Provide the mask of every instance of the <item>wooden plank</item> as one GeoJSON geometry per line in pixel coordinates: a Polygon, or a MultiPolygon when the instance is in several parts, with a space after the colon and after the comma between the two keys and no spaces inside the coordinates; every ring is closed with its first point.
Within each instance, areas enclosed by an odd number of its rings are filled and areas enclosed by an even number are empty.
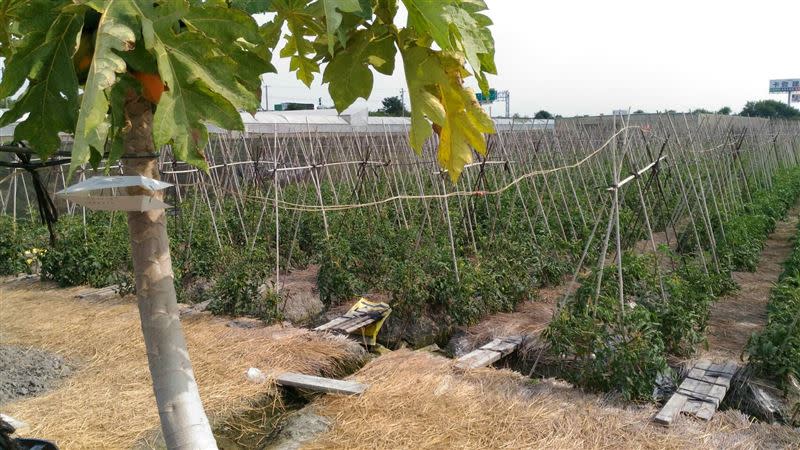
{"type": "MultiPolygon", "coordinates": [[[[708,404],[713,403],[714,399],[710,394],[717,377],[708,376],[705,370],[692,369],[694,376],[690,373],[691,379],[697,380],[697,385],[691,393],[686,393],[689,397],[681,412],[692,415],[696,415],[700,408],[708,404]]],[[[712,365],[711,368],[721,368],[721,366],[712,365]]]]}
{"type": "Polygon", "coordinates": [[[487,344],[459,358],[456,364],[456,368],[463,369],[473,369],[488,366],[515,351],[521,344],[522,338],[517,336],[495,339],[487,344]]]}
{"type": "Polygon", "coordinates": [[[488,366],[502,358],[503,354],[498,351],[478,349],[465,355],[457,360],[456,367],[460,369],[473,369],[488,366]]]}
{"type": "Polygon", "coordinates": [[[318,331],[332,330],[350,332],[370,324],[378,319],[365,315],[350,316],[346,315],[345,316],[341,316],[325,324],[314,329],[318,331]]]}
{"type": "Polygon", "coordinates": [[[681,411],[688,399],[685,395],[676,392],[670,398],[654,418],[655,422],[662,425],[669,426],[681,411]]]}
{"type": "Polygon", "coordinates": [[[674,395],[668,400],[659,412],[654,418],[655,422],[662,425],[669,426],[683,409],[689,399],[689,396],[698,386],[701,381],[691,378],[693,375],[698,377],[703,375],[705,369],[711,365],[710,360],[700,360],[691,370],[688,377],[680,384],[678,389],[674,395]]]}
{"type": "Polygon", "coordinates": [[[101,299],[107,297],[113,296],[117,293],[119,289],[118,285],[111,285],[103,288],[86,290],[81,292],[76,295],[77,298],[84,299],[90,298],[101,299]]]}
{"type": "Polygon", "coordinates": [[[364,317],[364,318],[354,321],[346,325],[341,327],[346,333],[351,333],[367,326],[375,322],[381,318],[379,317],[364,317]]]}
{"type": "Polygon", "coordinates": [[[692,415],[696,414],[700,407],[714,399],[710,398],[709,394],[716,380],[716,376],[709,375],[709,371],[716,374],[723,366],[709,363],[707,368],[704,360],[701,362],[695,365],[687,376],[687,380],[695,380],[697,383],[691,392],[684,392],[689,398],[684,406],[682,412],[692,415]]]}
{"type": "Polygon", "coordinates": [[[694,414],[703,403],[713,385],[703,380],[706,375],[706,370],[714,365],[708,360],[701,360],[696,363],[690,371],[686,378],[679,387],[678,391],[688,398],[681,411],[690,414],[694,414]]]}
{"type": "Polygon", "coordinates": [[[485,345],[480,348],[486,350],[491,350],[496,351],[501,353],[505,356],[511,353],[515,350],[521,345],[522,339],[521,337],[507,337],[509,338],[496,339],[485,345]]]}
{"type": "Polygon", "coordinates": [[[363,384],[352,381],[339,380],[314,376],[288,372],[279,375],[276,379],[276,384],[283,386],[288,386],[311,391],[345,395],[360,395],[366,390],[367,386],[363,384]]]}
{"type": "Polygon", "coordinates": [[[345,322],[350,319],[348,318],[350,317],[338,317],[326,323],[315,328],[314,330],[319,331],[325,331],[330,329],[336,326],[341,323],[345,322]]]}
{"type": "Polygon", "coordinates": [[[350,333],[351,332],[369,325],[383,318],[378,314],[365,312],[355,311],[355,312],[346,314],[336,318],[325,324],[318,326],[314,330],[318,331],[333,330],[337,330],[350,333]]]}
{"type": "Polygon", "coordinates": [[[713,403],[707,403],[701,406],[697,411],[695,415],[699,418],[705,420],[710,420],[713,416],[724,398],[730,386],[733,376],[738,369],[738,365],[732,361],[728,361],[720,367],[716,382],[710,390],[709,395],[713,399],[713,403]]]}

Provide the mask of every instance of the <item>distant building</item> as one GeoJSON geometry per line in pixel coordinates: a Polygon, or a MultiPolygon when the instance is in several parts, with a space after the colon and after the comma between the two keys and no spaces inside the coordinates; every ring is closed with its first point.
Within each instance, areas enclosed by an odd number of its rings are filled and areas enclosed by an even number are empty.
{"type": "Polygon", "coordinates": [[[316,106],[312,103],[303,103],[285,102],[283,103],[275,104],[274,111],[289,111],[310,110],[314,110],[316,106]]]}

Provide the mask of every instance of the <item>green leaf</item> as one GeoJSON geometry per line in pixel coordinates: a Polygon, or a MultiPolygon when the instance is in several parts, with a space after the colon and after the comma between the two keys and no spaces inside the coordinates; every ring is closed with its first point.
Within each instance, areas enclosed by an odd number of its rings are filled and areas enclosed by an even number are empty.
{"type": "Polygon", "coordinates": [[[0,0],[0,56],[5,57],[9,56],[12,49],[12,43],[11,36],[18,33],[19,27],[15,20],[21,12],[23,7],[29,9],[35,8],[35,6],[20,0],[0,0]]]}
{"type": "MultiPolygon", "coordinates": [[[[110,143],[109,148],[108,161],[116,161],[124,154],[124,140],[125,116],[124,111],[125,97],[130,90],[138,91],[140,87],[139,83],[131,76],[127,74],[123,74],[119,77],[119,81],[111,88],[109,97],[110,103],[110,115],[111,127],[109,135],[110,143]]],[[[111,165],[107,165],[106,171],[110,170],[111,165]]]]}
{"type": "Polygon", "coordinates": [[[228,0],[231,7],[240,9],[245,12],[249,14],[256,14],[263,13],[271,11],[271,0],[228,0]]]}
{"type": "Polygon", "coordinates": [[[319,64],[315,59],[306,55],[314,53],[313,43],[307,40],[303,36],[320,36],[326,33],[325,29],[319,24],[319,20],[314,14],[314,9],[323,10],[318,2],[313,3],[309,6],[306,0],[273,0],[272,5],[277,14],[274,23],[268,30],[262,27],[261,31],[269,43],[274,38],[275,34],[280,32],[280,27],[285,19],[290,34],[286,36],[286,45],[280,52],[281,57],[290,57],[290,70],[296,72],[297,78],[309,87],[313,81],[315,73],[319,73],[319,64]]]}
{"type": "Polygon", "coordinates": [[[481,154],[486,153],[486,142],[483,133],[494,133],[494,123],[477,102],[472,90],[463,86],[462,79],[466,75],[463,66],[463,61],[451,55],[420,47],[409,47],[402,52],[412,109],[411,120],[411,146],[420,153],[425,141],[433,134],[429,120],[441,128],[438,155],[439,164],[449,172],[452,182],[457,180],[466,164],[472,162],[472,149],[481,154]]]}
{"type": "Polygon", "coordinates": [[[350,44],[345,50],[338,52],[327,66],[323,75],[323,83],[330,83],[329,91],[336,107],[339,112],[343,111],[360,97],[366,99],[370,96],[373,86],[373,75],[367,64],[368,56],[365,52],[370,44],[370,33],[366,30],[361,30],[352,37],[350,44]]]}
{"type": "Polygon", "coordinates": [[[183,22],[208,38],[214,40],[220,48],[225,50],[238,64],[237,80],[252,91],[260,92],[261,84],[260,75],[266,72],[275,72],[274,66],[270,63],[271,55],[255,21],[247,13],[224,7],[209,6],[193,8],[182,18],[183,22]]]}
{"type": "Polygon", "coordinates": [[[485,3],[477,0],[402,0],[409,12],[409,23],[418,33],[429,34],[442,50],[451,50],[463,53],[473,69],[473,73],[480,78],[479,74],[482,70],[483,59],[487,61],[493,68],[493,58],[480,55],[493,55],[493,40],[487,27],[491,24],[491,20],[477,12],[486,8],[485,3]]]}
{"type": "Polygon", "coordinates": [[[104,152],[105,144],[111,124],[107,117],[109,107],[108,92],[117,80],[117,74],[125,72],[127,68],[125,61],[114,50],[122,52],[130,51],[135,46],[136,36],[132,27],[136,27],[135,11],[130,0],[109,0],[104,6],[98,27],[94,53],[85,85],[84,92],[77,121],[69,173],[70,177],[76,168],[89,161],[92,150],[101,156],[104,152]]]}
{"type": "Polygon", "coordinates": [[[224,36],[233,36],[218,28],[234,26],[235,22],[207,21],[200,25],[198,18],[185,10],[176,10],[160,6],[149,8],[142,7],[142,31],[146,48],[156,55],[160,77],[168,88],[162,95],[154,117],[153,133],[156,148],[171,142],[176,156],[200,168],[207,168],[203,149],[207,141],[207,123],[212,123],[226,129],[237,130],[243,127],[237,108],[254,111],[258,105],[257,95],[247,87],[255,83],[242,83],[238,76],[244,65],[253,63],[254,59],[244,56],[239,52],[230,52],[224,36]],[[176,33],[182,17],[195,18],[194,26],[189,26],[176,33]]]}
{"type": "Polygon", "coordinates": [[[14,139],[27,141],[41,157],[46,158],[60,147],[59,132],[73,132],[76,120],[78,101],[78,81],[73,67],[72,56],[76,49],[78,37],[83,25],[84,6],[62,12],[61,7],[65,2],[32,1],[29,9],[22,7],[16,20],[27,25],[27,33],[15,47],[13,53],[6,62],[6,68],[0,87],[0,98],[6,98],[21,88],[26,78],[29,83],[23,94],[17,99],[12,108],[0,117],[0,126],[7,125],[29,114],[14,130],[14,139]]]}
{"type": "Polygon", "coordinates": [[[329,83],[329,91],[338,111],[342,112],[359,98],[368,99],[372,91],[374,78],[369,66],[373,66],[376,70],[387,75],[393,72],[396,53],[394,38],[385,27],[360,30],[351,36],[349,46],[345,49],[336,53],[326,67],[323,77],[323,83],[329,83]],[[376,30],[387,34],[375,37],[376,30]]]}
{"type": "Polygon", "coordinates": [[[374,39],[370,44],[367,50],[368,62],[379,72],[386,75],[390,75],[394,72],[397,49],[395,45],[395,40],[393,35],[387,33],[386,35],[374,39]]]}
{"type": "Polygon", "coordinates": [[[334,35],[337,31],[342,23],[342,12],[349,13],[361,12],[362,8],[359,0],[322,0],[325,15],[328,41],[328,49],[330,54],[334,54],[334,49],[335,39],[334,35]]]}
{"type": "Polygon", "coordinates": [[[320,73],[319,64],[311,59],[301,55],[296,55],[291,57],[290,62],[290,71],[297,71],[297,78],[305,84],[310,87],[314,78],[314,73],[320,73]]]}

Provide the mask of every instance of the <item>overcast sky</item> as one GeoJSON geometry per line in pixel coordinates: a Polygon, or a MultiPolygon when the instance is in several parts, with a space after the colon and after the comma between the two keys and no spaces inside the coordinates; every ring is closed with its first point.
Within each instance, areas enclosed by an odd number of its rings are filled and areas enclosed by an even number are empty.
{"type": "MultiPolygon", "coordinates": [[[[594,0],[486,0],[490,9],[488,13],[495,23],[492,29],[496,42],[499,75],[491,78],[492,88],[511,91],[511,112],[529,116],[541,109],[564,115],[611,113],[613,109],[673,110],[682,111],[696,108],[717,109],[728,105],[738,112],[747,100],[770,98],[786,102],[786,96],[767,94],[770,78],[800,78],[800,0],[691,0],[648,1],[616,0],[603,2],[594,0]]],[[[316,82],[311,91],[289,74],[287,60],[277,59],[275,63],[280,75],[267,74],[270,104],[286,101],[315,101],[321,96],[324,104],[332,104],[326,90],[316,82]]],[[[371,109],[379,108],[382,97],[397,95],[405,85],[399,60],[396,75],[390,78],[376,73],[373,94],[368,104],[371,109]]],[[[503,103],[493,105],[494,115],[503,114],[503,103]]]]}

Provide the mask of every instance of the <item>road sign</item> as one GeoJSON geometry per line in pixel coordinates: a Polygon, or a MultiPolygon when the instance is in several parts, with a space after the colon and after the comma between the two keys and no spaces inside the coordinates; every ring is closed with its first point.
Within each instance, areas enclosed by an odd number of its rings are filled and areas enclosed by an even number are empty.
{"type": "Polygon", "coordinates": [[[800,92],[800,79],[777,79],[775,80],[770,80],[769,92],[772,93],[799,92],[800,92]]]}
{"type": "Polygon", "coordinates": [[[488,98],[481,92],[476,93],[476,97],[479,103],[483,104],[492,103],[496,101],[498,96],[496,89],[490,89],[488,98]]]}

